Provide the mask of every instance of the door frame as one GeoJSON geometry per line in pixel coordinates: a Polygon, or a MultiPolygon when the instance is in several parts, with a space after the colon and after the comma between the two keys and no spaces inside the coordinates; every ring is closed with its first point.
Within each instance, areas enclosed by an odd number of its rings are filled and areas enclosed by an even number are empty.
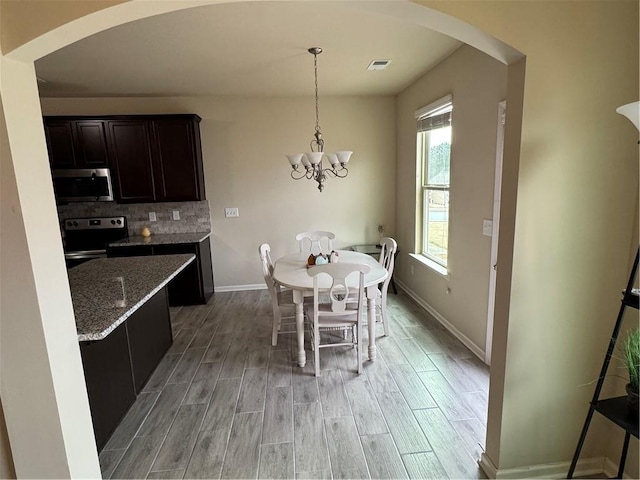
{"type": "Polygon", "coordinates": [[[490,259],[489,286],[486,331],[485,354],[484,361],[487,365],[491,365],[491,358],[494,320],[496,289],[497,263],[500,215],[502,180],[503,157],[504,145],[504,135],[506,116],[506,99],[498,103],[496,154],[493,209],[491,250],[490,259]]]}

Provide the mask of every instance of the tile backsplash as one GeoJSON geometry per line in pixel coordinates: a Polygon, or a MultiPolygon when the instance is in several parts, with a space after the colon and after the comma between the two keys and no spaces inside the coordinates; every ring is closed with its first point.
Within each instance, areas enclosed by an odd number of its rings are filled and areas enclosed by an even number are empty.
{"type": "Polygon", "coordinates": [[[68,218],[96,217],[107,216],[127,216],[129,236],[140,235],[142,228],[146,226],[155,234],[178,233],[209,232],[211,228],[210,209],[207,201],[189,202],[152,203],[130,204],[118,204],[114,202],[82,202],[58,206],[58,214],[61,221],[68,218]],[[155,212],[157,219],[153,222],[149,221],[149,212],[155,212]],[[180,220],[172,220],[172,214],[176,209],[179,213],[180,220]]]}

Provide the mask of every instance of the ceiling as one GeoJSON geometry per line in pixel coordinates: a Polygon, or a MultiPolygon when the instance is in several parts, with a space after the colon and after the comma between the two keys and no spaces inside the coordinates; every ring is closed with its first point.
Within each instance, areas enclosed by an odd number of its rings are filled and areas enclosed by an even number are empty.
{"type": "Polygon", "coordinates": [[[178,96],[304,96],[314,94],[313,56],[307,52],[308,47],[319,46],[325,51],[318,57],[320,95],[396,95],[462,45],[459,41],[411,23],[361,9],[355,1],[266,1],[222,4],[193,8],[147,18],[116,27],[77,42],[38,60],[36,66],[41,97],[178,96]],[[366,71],[370,61],[382,59],[392,60],[385,71],[366,71]]]}

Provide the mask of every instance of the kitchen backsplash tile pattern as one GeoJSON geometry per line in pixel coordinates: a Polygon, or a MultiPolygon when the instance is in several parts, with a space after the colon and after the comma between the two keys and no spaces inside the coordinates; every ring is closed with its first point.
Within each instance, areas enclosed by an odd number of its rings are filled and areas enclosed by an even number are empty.
{"type": "Polygon", "coordinates": [[[202,232],[207,232],[211,230],[210,210],[208,201],[191,202],[150,203],[142,204],[118,204],[114,202],[83,202],[58,206],[58,214],[61,221],[68,218],[96,217],[107,216],[127,216],[129,236],[140,235],[143,227],[148,227],[152,233],[160,234],[202,232]],[[156,222],[149,221],[149,212],[156,212],[156,222]],[[179,220],[173,220],[173,211],[179,211],[179,220]]]}

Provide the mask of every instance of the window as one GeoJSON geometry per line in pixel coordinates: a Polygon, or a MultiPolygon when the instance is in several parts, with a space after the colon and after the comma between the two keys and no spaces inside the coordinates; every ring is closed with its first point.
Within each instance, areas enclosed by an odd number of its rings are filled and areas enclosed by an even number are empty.
{"type": "Polygon", "coordinates": [[[450,169],[450,155],[452,131],[451,121],[452,111],[452,97],[450,95],[423,108],[416,112],[417,124],[417,163],[419,168],[421,213],[416,230],[419,237],[417,244],[423,256],[446,269],[448,260],[450,169]]]}

